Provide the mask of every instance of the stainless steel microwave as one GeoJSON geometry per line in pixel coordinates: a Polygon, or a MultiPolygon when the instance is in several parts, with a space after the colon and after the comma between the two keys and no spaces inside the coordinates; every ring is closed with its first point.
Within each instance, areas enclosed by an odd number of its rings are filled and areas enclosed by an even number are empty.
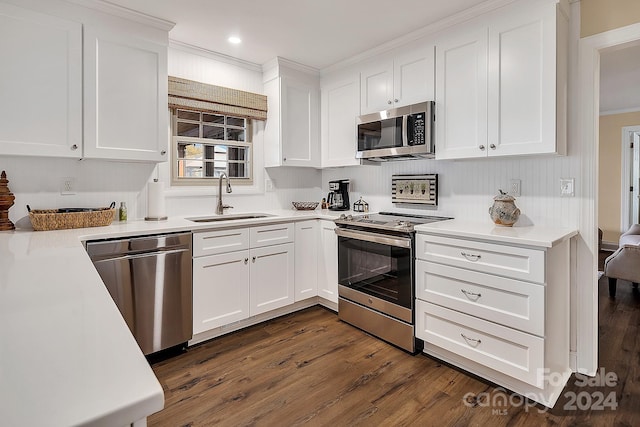
{"type": "Polygon", "coordinates": [[[385,161],[417,158],[433,158],[435,154],[435,144],[433,136],[434,130],[434,101],[430,101],[422,103],[415,104],[361,116],[357,118],[357,132],[358,138],[356,158],[371,161],[385,161]]]}

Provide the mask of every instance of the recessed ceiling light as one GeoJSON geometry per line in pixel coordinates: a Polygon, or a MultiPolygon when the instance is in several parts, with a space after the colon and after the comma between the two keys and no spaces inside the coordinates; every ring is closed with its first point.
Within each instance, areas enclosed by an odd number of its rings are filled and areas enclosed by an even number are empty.
{"type": "Polygon", "coordinates": [[[240,44],[242,40],[239,37],[235,36],[230,36],[227,41],[233,44],[240,44]]]}

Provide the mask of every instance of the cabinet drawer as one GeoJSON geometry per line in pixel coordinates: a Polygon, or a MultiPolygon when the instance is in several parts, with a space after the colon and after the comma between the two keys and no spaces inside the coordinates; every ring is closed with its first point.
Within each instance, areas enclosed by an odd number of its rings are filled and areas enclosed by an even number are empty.
{"type": "Polygon", "coordinates": [[[545,289],[543,285],[524,282],[453,267],[417,260],[416,265],[416,294],[417,298],[510,327],[540,336],[544,336],[545,294],[545,289]]]}
{"type": "Polygon", "coordinates": [[[229,229],[195,233],[193,235],[193,257],[217,254],[234,251],[245,250],[249,248],[249,228],[240,228],[238,229],[229,229]]]}
{"type": "Polygon", "coordinates": [[[516,279],[540,283],[545,283],[545,251],[520,247],[510,246],[430,235],[418,234],[416,238],[416,258],[428,261],[516,279]]]}
{"type": "Polygon", "coordinates": [[[279,223],[256,227],[252,227],[250,230],[250,244],[251,248],[261,247],[292,242],[294,241],[294,228],[293,223],[279,223]]]}
{"type": "Polygon", "coordinates": [[[544,339],[508,328],[423,301],[416,300],[416,336],[426,342],[452,352],[539,388],[543,387],[542,375],[544,364],[544,339]]]}

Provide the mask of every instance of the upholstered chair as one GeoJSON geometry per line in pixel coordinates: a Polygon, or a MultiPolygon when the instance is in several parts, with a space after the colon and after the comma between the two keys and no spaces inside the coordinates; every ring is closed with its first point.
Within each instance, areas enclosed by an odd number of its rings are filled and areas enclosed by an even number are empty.
{"type": "Polygon", "coordinates": [[[616,293],[617,279],[625,280],[631,282],[636,289],[640,280],[640,224],[634,224],[631,228],[620,237],[618,250],[608,257],[604,263],[604,275],[608,277],[609,285],[609,293],[611,297],[615,297],[616,293]]]}

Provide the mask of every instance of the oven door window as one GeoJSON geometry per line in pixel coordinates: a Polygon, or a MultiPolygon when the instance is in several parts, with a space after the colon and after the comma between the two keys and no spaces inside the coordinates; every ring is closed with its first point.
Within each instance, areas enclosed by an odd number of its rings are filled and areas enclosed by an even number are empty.
{"type": "Polygon", "coordinates": [[[358,125],[358,151],[363,151],[399,147],[403,146],[402,137],[402,117],[397,117],[358,125]]]}
{"type": "Polygon", "coordinates": [[[411,275],[412,269],[412,258],[411,249],[370,242],[346,237],[338,237],[338,282],[342,285],[401,306],[411,309],[413,296],[411,275]]]}

